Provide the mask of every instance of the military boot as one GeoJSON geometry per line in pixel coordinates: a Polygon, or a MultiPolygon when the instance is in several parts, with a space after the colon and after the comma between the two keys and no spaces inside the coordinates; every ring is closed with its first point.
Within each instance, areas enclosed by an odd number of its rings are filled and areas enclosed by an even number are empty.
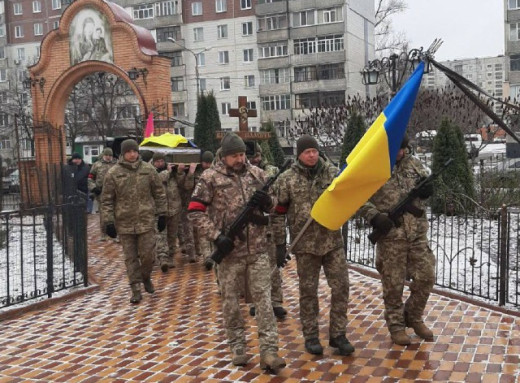
{"type": "Polygon", "coordinates": [[[160,265],[161,270],[163,273],[167,273],[169,268],[168,264],[166,263],[161,263],[161,267],[160,265]]]}
{"type": "Polygon", "coordinates": [[[412,323],[408,317],[408,313],[405,311],[404,315],[406,328],[407,327],[413,328],[415,334],[421,338],[430,341],[434,340],[433,339],[433,332],[425,325],[423,321],[413,322],[412,323]]]}
{"type": "Polygon", "coordinates": [[[246,353],[245,348],[245,347],[241,345],[236,347],[235,347],[233,351],[232,361],[233,365],[238,366],[242,366],[246,365],[249,359],[249,358],[246,353]]]}
{"type": "Polygon", "coordinates": [[[262,370],[268,370],[272,371],[276,373],[279,369],[284,368],[286,364],[283,358],[279,357],[276,352],[266,352],[261,354],[260,359],[260,366],[262,370]]]}
{"type": "Polygon", "coordinates": [[[273,311],[275,316],[280,319],[284,319],[287,314],[287,312],[283,307],[279,306],[277,307],[273,307],[273,311]]]}
{"type": "Polygon", "coordinates": [[[338,348],[338,351],[340,355],[347,356],[351,355],[355,350],[351,343],[349,341],[345,336],[346,335],[339,335],[339,336],[332,338],[331,337],[328,344],[332,347],[338,348]]]}
{"type": "Polygon", "coordinates": [[[403,346],[411,344],[411,340],[404,330],[399,330],[391,333],[391,338],[393,342],[394,343],[398,345],[403,345],[403,346]]]}
{"type": "Polygon", "coordinates": [[[130,297],[130,302],[134,304],[135,304],[139,303],[142,299],[140,284],[141,283],[135,283],[131,285],[132,295],[131,299],[130,297]]]}
{"type": "Polygon", "coordinates": [[[256,315],[256,310],[255,306],[251,306],[249,309],[249,315],[253,317],[256,315]]]}
{"type": "Polygon", "coordinates": [[[306,351],[312,354],[317,355],[322,355],[323,353],[323,348],[318,338],[312,338],[305,340],[305,347],[306,351]]]}
{"type": "Polygon", "coordinates": [[[197,258],[196,254],[190,254],[189,256],[188,254],[188,259],[189,263],[195,263],[197,262],[197,258]]]}
{"type": "Polygon", "coordinates": [[[143,283],[144,285],[145,291],[151,294],[153,294],[155,291],[153,284],[150,278],[146,279],[145,279],[143,283]]]}

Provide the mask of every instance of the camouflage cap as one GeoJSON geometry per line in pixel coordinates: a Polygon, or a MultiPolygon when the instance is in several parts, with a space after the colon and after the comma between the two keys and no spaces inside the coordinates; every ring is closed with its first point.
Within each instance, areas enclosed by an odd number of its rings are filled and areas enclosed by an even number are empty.
{"type": "Polygon", "coordinates": [[[214,158],[214,156],[212,152],[210,151],[206,151],[202,154],[201,158],[201,162],[210,163],[212,163],[214,158]]]}
{"type": "Polygon", "coordinates": [[[164,160],[166,159],[165,154],[159,152],[155,152],[153,155],[152,159],[154,162],[160,160],[164,160]]]}
{"type": "Polygon", "coordinates": [[[107,148],[104,149],[102,153],[103,156],[113,156],[113,152],[112,149],[107,147],[107,148]]]}
{"type": "Polygon", "coordinates": [[[224,136],[221,142],[221,154],[223,157],[225,156],[242,152],[246,153],[246,146],[243,140],[237,134],[233,133],[229,133],[224,136]]]}
{"type": "Polygon", "coordinates": [[[137,142],[133,139],[125,139],[121,144],[121,154],[123,155],[129,151],[132,150],[138,151],[139,147],[137,142]]]}

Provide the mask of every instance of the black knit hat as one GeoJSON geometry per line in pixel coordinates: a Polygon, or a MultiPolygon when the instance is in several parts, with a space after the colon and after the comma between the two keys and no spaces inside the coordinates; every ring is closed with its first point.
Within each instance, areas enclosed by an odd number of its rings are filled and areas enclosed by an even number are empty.
{"type": "Polygon", "coordinates": [[[80,154],[76,152],[74,152],[71,157],[73,159],[82,159],[82,158],[81,154],[80,154]]]}
{"type": "Polygon", "coordinates": [[[133,150],[138,151],[139,147],[138,148],[138,144],[135,140],[131,139],[126,139],[128,140],[124,140],[121,144],[121,154],[123,155],[127,152],[131,150],[133,150]]]}
{"type": "Polygon", "coordinates": [[[140,150],[141,159],[146,162],[148,162],[152,159],[154,152],[149,150],[140,150]]]}
{"type": "Polygon", "coordinates": [[[229,133],[224,136],[221,142],[221,153],[222,157],[242,152],[246,153],[246,146],[243,140],[239,136],[234,133],[229,133]]]}
{"type": "Polygon", "coordinates": [[[317,143],[316,139],[309,135],[305,134],[298,139],[296,144],[297,148],[297,156],[298,158],[300,154],[307,149],[312,148],[319,150],[318,141],[317,143]]]}
{"type": "Polygon", "coordinates": [[[206,151],[202,154],[201,158],[201,162],[210,163],[212,163],[214,159],[214,156],[212,152],[210,151],[206,151]]]}
{"type": "Polygon", "coordinates": [[[164,160],[166,159],[165,154],[159,152],[155,152],[153,155],[152,159],[154,162],[160,160],[164,160]]]}

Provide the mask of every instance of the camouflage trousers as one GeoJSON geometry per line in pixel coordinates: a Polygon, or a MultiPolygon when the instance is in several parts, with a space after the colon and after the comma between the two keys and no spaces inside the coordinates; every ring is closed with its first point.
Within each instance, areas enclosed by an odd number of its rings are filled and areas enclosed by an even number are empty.
{"type": "Polygon", "coordinates": [[[178,232],[179,244],[185,248],[186,254],[190,257],[195,256],[195,248],[193,230],[193,226],[191,222],[187,216],[187,209],[183,209],[183,210],[180,216],[180,221],[178,227],[178,232]]]}
{"type": "Polygon", "coordinates": [[[421,322],[424,310],[435,281],[435,258],[428,244],[426,236],[412,242],[404,240],[386,240],[377,242],[376,257],[376,267],[381,276],[385,309],[385,318],[389,331],[393,332],[405,329],[405,322],[404,318],[405,312],[409,323],[421,322]],[[408,276],[411,280],[410,287],[410,295],[404,305],[402,300],[405,280],[408,276]]]}
{"type": "Polygon", "coordinates": [[[149,231],[141,234],[119,234],[120,241],[123,249],[124,257],[128,278],[130,284],[139,283],[146,279],[150,278],[153,266],[156,242],[154,230],[149,231]]]}
{"type": "Polygon", "coordinates": [[[156,254],[159,264],[167,264],[172,267],[174,260],[174,256],[176,252],[176,247],[177,235],[179,226],[180,214],[175,215],[167,217],[166,228],[161,233],[156,229],[156,254]]]}
{"type": "Polygon", "coordinates": [[[347,309],[349,297],[349,278],[347,265],[344,250],[341,247],[322,256],[304,253],[295,254],[297,263],[297,271],[299,278],[299,288],[300,318],[302,325],[303,334],[305,339],[318,338],[319,334],[318,320],[319,310],[318,290],[320,271],[322,266],[329,286],[331,289],[331,301],[330,316],[329,337],[331,338],[346,334],[347,318],[347,309]]]}
{"type": "MultiPolygon", "coordinates": [[[[268,243],[268,250],[270,267],[271,285],[271,299],[272,307],[281,307],[283,302],[282,280],[281,275],[281,270],[277,267],[276,252],[276,246],[273,241],[269,240],[268,243]]],[[[252,303],[250,306],[255,307],[252,303]]]]}
{"type": "Polygon", "coordinates": [[[105,230],[105,224],[103,218],[101,206],[101,201],[99,196],[96,196],[95,199],[97,203],[98,207],[99,218],[100,226],[100,230],[102,235],[106,235],[105,230]]]}
{"type": "Polygon", "coordinates": [[[200,235],[200,230],[199,230],[192,225],[193,229],[195,248],[196,254],[201,256],[203,260],[204,259],[210,256],[211,256],[211,242],[204,236],[200,235]]]}
{"type": "Polygon", "coordinates": [[[222,309],[228,342],[232,351],[238,346],[246,346],[245,322],[241,314],[239,300],[244,282],[244,275],[248,280],[248,286],[253,302],[256,307],[256,319],[258,328],[259,348],[261,353],[278,351],[278,335],[277,326],[271,305],[270,288],[270,272],[268,255],[264,253],[243,257],[235,257],[231,254],[224,258],[218,266],[218,277],[220,282],[222,302],[222,309]]]}

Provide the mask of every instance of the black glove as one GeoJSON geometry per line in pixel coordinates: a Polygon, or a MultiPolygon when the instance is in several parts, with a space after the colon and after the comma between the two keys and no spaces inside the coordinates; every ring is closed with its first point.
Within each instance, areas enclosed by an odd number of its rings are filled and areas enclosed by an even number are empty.
{"type": "Polygon", "coordinates": [[[251,199],[252,204],[257,207],[263,211],[267,212],[272,206],[272,200],[268,193],[262,190],[256,190],[251,199]]]}
{"type": "Polygon", "coordinates": [[[157,226],[159,232],[161,232],[165,230],[166,226],[166,216],[162,215],[158,217],[157,226]]]}
{"type": "Polygon", "coordinates": [[[385,214],[378,213],[370,222],[373,227],[379,231],[382,235],[386,235],[392,229],[393,225],[393,223],[391,219],[385,214]]]}
{"type": "Polygon", "coordinates": [[[220,234],[214,242],[215,245],[219,252],[224,255],[224,256],[229,254],[234,248],[234,244],[232,240],[224,234],[220,234]]]}
{"type": "Polygon", "coordinates": [[[106,224],[105,231],[108,236],[112,238],[116,238],[117,236],[117,232],[114,224],[112,223],[106,224]]]}
{"type": "MultiPolygon", "coordinates": [[[[434,189],[433,183],[431,181],[429,182],[424,183],[418,191],[418,197],[422,199],[426,199],[433,195],[434,189]]],[[[427,177],[422,177],[419,182],[419,183],[425,180],[426,178],[427,177]]]]}
{"type": "Polygon", "coordinates": [[[206,270],[210,271],[214,266],[215,265],[215,261],[210,257],[208,257],[204,259],[204,265],[206,269],[206,270]]]}
{"type": "Polygon", "coordinates": [[[285,244],[280,244],[282,245],[276,245],[276,257],[277,267],[282,268],[284,267],[291,258],[289,254],[288,253],[286,257],[286,248],[285,244]]]}
{"type": "Polygon", "coordinates": [[[92,194],[93,193],[97,196],[99,196],[100,195],[102,191],[101,187],[96,186],[96,188],[95,186],[92,190],[92,194]]]}

